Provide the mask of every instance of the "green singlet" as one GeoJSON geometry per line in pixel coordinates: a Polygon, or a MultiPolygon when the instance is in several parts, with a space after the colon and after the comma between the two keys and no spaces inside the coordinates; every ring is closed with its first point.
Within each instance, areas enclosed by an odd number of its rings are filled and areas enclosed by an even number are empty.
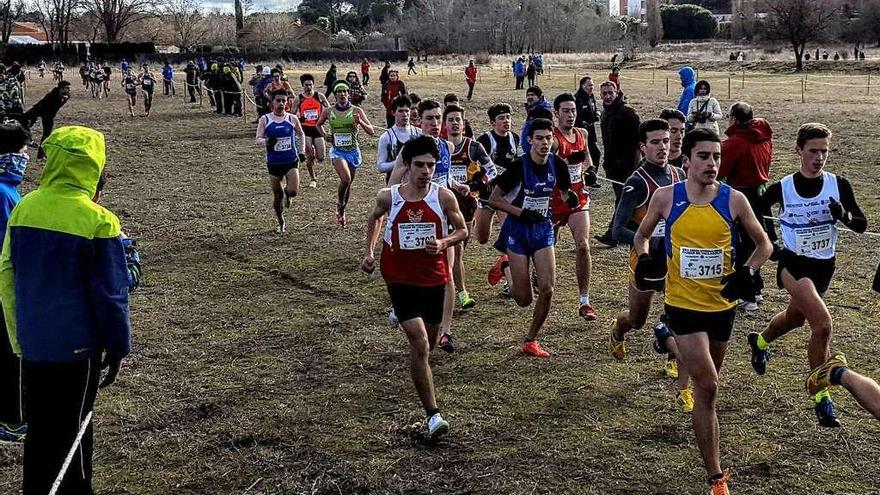
{"type": "Polygon", "coordinates": [[[357,134],[357,126],[355,122],[354,115],[355,106],[351,106],[345,113],[340,114],[338,109],[334,107],[331,112],[330,121],[330,127],[333,138],[333,147],[338,150],[351,151],[358,149],[357,134]]]}

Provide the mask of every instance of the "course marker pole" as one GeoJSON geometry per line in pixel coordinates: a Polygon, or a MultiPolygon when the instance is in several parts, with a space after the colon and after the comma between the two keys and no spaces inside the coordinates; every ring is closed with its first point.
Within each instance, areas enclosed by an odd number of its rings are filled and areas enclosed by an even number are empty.
{"type": "Polygon", "coordinates": [[[667,75],[666,80],[666,94],[668,97],[669,93],[669,78],[667,75]]]}
{"type": "Polygon", "coordinates": [[[731,99],[731,87],[732,85],[731,78],[729,75],[728,80],[728,99],[731,99]]]}
{"type": "Polygon", "coordinates": [[[805,103],[805,98],[806,80],[804,79],[802,79],[801,83],[801,97],[802,95],[801,102],[804,103],[805,103]]]}

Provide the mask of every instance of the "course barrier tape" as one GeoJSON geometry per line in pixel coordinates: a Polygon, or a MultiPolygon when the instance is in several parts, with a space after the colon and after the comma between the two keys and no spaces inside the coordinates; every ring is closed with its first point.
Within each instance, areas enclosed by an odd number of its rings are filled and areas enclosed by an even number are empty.
{"type": "Polygon", "coordinates": [[[56,494],[67,471],[72,461],[74,455],[81,442],[86,430],[91,422],[93,411],[89,411],[89,412],[82,422],[80,428],[68,453],[66,456],[59,472],[50,488],[48,495],[56,495],[56,494]]]}

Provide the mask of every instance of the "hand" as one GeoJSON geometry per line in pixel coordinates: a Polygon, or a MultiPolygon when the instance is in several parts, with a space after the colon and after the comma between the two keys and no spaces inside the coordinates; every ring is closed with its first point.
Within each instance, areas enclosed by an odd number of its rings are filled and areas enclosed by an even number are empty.
{"type": "Polygon", "coordinates": [[[271,137],[266,139],[266,147],[268,151],[274,151],[275,145],[276,145],[278,140],[274,137],[271,137]]]}
{"type": "Polygon", "coordinates": [[[98,388],[104,388],[114,383],[121,367],[121,360],[114,359],[109,356],[109,354],[105,353],[101,365],[102,370],[106,369],[107,373],[101,381],[98,388]]]}
{"type": "Polygon", "coordinates": [[[635,269],[636,288],[640,290],[652,290],[659,291],[662,282],[666,275],[665,265],[657,263],[649,254],[645,253],[639,256],[635,269]]]}
{"type": "Polygon", "coordinates": [[[832,217],[835,221],[844,221],[847,212],[843,209],[842,205],[832,197],[830,201],[828,206],[832,217]]]}
{"type": "Polygon", "coordinates": [[[467,184],[455,183],[452,185],[454,186],[454,190],[463,196],[468,196],[470,193],[470,188],[467,184]]]}
{"type": "Polygon", "coordinates": [[[471,192],[480,191],[483,187],[485,180],[486,173],[484,169],[481,169],[474,173],[471,179],[468,183],[469,189],[471,192]]]}
{"type": "Polygon", "coordinates": [[[726,275],[721,278],[721,282],[724,286],[720,294],[731,302],[738,300],[742,300],[750,302],[755,302],[756,285],[755,281],[755,277],[752,273],[752,268],[746,265],[742,265],[733,273],[726,275]]]}
{"type": "Polygon", "coordinates": [[[305,163],[306,161],[306,156],[305,154],[300,152],[299,154],[298,152],[298,161],[301,163],[305,163]]]}
{"type": "Polygon", "coordinates": [[[447,249],[447,244],[445,240],[441,239],[432,238],[426,240],[425,247],[427,254],[439,254],[447,249]]]}
{"type": "Polygon", "coordinates": [[[583,179],[584,183],[587,187],[594,188],[598,188],[602,186],[598,182],[598,177],[595,167],[589,167],[584,173],[583,179]]]}
{"type": "Polygon", "coordinates": [[[573,165],[583,163],[586,159],[586,153],[583,151],[576,151],[571,153],[566,161],[569,165],[573,165]]]}
{"type": "Polygon", "coordinates": [[[360,265],[361,270],[368,274],[372,274],[375,269],[375,258],[371,255],[365,256],[360,265]]]}
{"type": "Polygon", "coordinates": [[[536,224],[546,220],[546,216],[539,212],[538,211],[526,208],[523,208],[520,213],[518,217],[521,220],[527,223],[536,224]]]}
{"type": "Polygon", "coordinates": [[[567,206],[572,209],[577,207],[580,203],[580,199],[577,193],[568,189],[565,201],[567,206]]]}
{"type": "Polygon", "coordinates": [[[769,257],[769,260],[776,262],[778,262],[781,258],[782,250],[780,246],[776,243],[774,243],[776,242],[772,243],[772,251],[769,257]]]}

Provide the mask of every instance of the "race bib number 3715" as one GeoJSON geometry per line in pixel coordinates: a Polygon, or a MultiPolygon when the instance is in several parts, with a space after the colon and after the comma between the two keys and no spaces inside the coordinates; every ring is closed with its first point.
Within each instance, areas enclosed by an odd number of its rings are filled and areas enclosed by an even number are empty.
{"type": "Polygon", "coordinates": [[[707,279],[718,278],[723,275],[723,268],[724,254],[722,248],[702,248],[680,247],[680,277],[688,279],[707,279]]]}

